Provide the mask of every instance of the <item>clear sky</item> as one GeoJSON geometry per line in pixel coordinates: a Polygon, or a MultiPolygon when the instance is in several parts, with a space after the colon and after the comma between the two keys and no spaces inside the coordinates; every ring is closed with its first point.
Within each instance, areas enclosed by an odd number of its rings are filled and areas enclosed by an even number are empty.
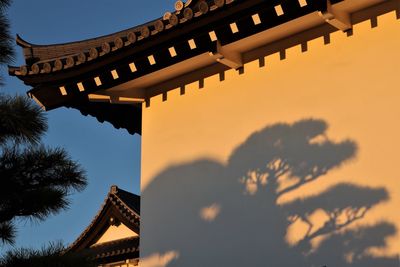
{"type": "MultiPolygon", "coordinates": [[[[72,203],[69,210],[50,217],[44,222],[33,222],[24,220],[19,222],[18,236],[15,246],[33,247],[38,248],[50,241],[62,240],[66,244],[72,243],[91,221],[100,208],[112,184],[140,195],[140,135],[131,136],[126,130],[116,130],[108,123],[101,123],[92,117],[85,117],[75,110],[62,108],[47,113],[49,125],[49,130],[43,141],[50,146],[62,146],[68,151],[72,158],[76,160],[86,169],[89,181],[87,188],[82,193],[76,193],[71,196],[72,203]]],[[[8,12],[12,27],[12,33],[21,35],[26,41],[37,44],[47,44],[68,42],[95,37],[111,33],[131,27],[161,16],[167,11],[173,10],[174,0],[157,0],[149,1],[127,0],[38,0],[34,1],[22,0],[15,0],[8,12]]],[[[6,85],[2,92],[10,94],[24,94],[29,88],[14,77],[6,77],[6,85]]],[[[16,47],[17,55],[14,65],[23,65],[22,51],[16,47]]],[[[6,72],[2,69],[2,75],[6,76],[6,72]]]]}

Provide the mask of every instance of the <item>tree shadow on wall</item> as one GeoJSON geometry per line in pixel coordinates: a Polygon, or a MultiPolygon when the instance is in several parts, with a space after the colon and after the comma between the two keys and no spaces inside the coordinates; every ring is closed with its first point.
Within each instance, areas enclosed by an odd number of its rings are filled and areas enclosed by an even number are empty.
{"type": "Polygon", "coordinates": [[[375,225],[359,226],[354,223],[359,222],[371,208],[389,198],[385,188],[373,188],[347,183],[336,184],[322,193],[280,204],[279,198],[306,186],[320,179],[328,179],[323,176],[355,156],[357,148],[355,143],[350,140],[335,142],[326,137],[327,123],[321,120],[308,119],[291,124],[280,123],[270,126],[252,134],[245,142],[234,150],[226,165],[207,159],[170,167],[157,176],[142,194],[146,220],[142,224],[144,228],[151,229],[151,233],[146,231],[146,246],[152,248],[152,253],[165,253],[169,251],[177,251],[180,256],[166,266],[272,266],[276,267],[301,266],[338,266],[342,267],[375,266],[385,267],[398,266],[397,258],[372,256],[368,251],[372,248],[386,248],[386,238],[396,234],[395,226],[387,222],[382,222],[375,225]],[[286,241],[288,233],[297,223],[304,230],[296,232],[297,242],[290,244],[286,241]],[[311,244],[318,239],[322,240],[317,247],[311,244]],[[315,215],[319,213],[319,222],[315,223],[315,215]]]}

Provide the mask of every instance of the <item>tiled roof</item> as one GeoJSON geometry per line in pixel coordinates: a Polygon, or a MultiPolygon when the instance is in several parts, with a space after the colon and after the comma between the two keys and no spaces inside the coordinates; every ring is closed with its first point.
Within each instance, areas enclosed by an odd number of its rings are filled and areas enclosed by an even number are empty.
{"type": "Polygon", "coordinates": [[[100,58],[113,53],[125,47],[140,46],[150,37],[156,36],[163,32],[171,31],[188,22],[193,19],[197,19],[206,15],[208,16],[217,10],[240,0],[199,0],[194,1],[190,0],[185,3],[181,1],[176,1],[174,12],[166,12],[162,17],[138,26],[115,33],[104,36],[86,40],[68,43],[51,45],[37,45],[29,43],[17,35],[17,44],[23,48],[25,59],[27,64],[18,68],[11,68],[11,72],[17,76],[36,75],[56,72],[75,67],[100,58]]]}
{"type": "MultiPolygon", "coordinates": [[[[134,232],[139,235],[140,231],[140,196],[131,193],[118,188],[117,186],[112,186],[101,208],[90,224],[74,242],[69,246],[68,251],[71,252],[83,252],[92,251],[91,247],[109,226],[112,222],[109,220],[112,218],[124,224],[134,232]]],[[[123,249],[126,253],[137,252],[138,250],[138,237],[133,237],[128,240],[123,239],[118,241],[108,242],[101,245],[95,245],[92,255],[96,254],[96,257],[104,257],[107,253],[105,252],[106,248],[121,248],[121,251],[117,252],[121,254],[123,249]],[[125,244],[123,248],[121,247],[121,244],[125,244]]],[[[108,251],[114,256],[116,252],[108,251]]]]}
{"type": "Polygon", "coordinates": [[[37,45],[31,44],[17,37],[17,42],[23,49],[27,65],[19,67],[9,67],[9,73],[16,76],[33,88],[27,93],[46,110],[62,107],[71,107],[80,110],[82,114],[95,116],[99,121],[108,121],[118,128],[125,128],[131,133],[141,133],[142,104],[149,106],[151,97],[162,94],[164,100],[168,91],[205,78],[225,71],[231,68],[242,70],[244,64],[258,59],[262,65],[266,56],[279,52],[284,59],[286,49],[299,45],[306,51],[308,41],[321,37],[328,43],[329,34],[338,30],[346,31],[350,37],[352,33],[352,25],[394,10],[400,13],[396,0],[268,0],[190,0],[185,3],[177,0],[174,12],[167,12],[160,18],[120,32],[84,41],[54,45],[37,45]]]}

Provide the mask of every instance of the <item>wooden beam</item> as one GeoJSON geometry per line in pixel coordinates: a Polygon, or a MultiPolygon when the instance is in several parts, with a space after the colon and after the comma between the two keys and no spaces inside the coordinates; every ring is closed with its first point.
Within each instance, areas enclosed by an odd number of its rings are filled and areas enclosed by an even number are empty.
{"type": "Polygon", "coordinates": [[[133,104],[142,103],[146,100],[143,98],[121,97],[117,96],[113,96],[98,94],[88,94],[88,100],[91,102],[105,102],[115,104],[133,104]]]}
{"type": "Polygon", "coordinates": [[[220,43],[218,40],[217,43],[215,51],[210,51],[209,55],[213,57],[217,60],[216,61],[222,64],[234,69],[237,69],[243,66],[242,57],[242,56],[239,52],[231,51],[226,50],[220,43]]]}
{"type": "Polygon", "coordinates": [[[134,104],[141,103],[145,102],[145,99],[141,98],[122,97],[121,97],[111,97],[110,102],[113,104],[134,104]]]}
{"type": "Polygon", "coordinates": [[[319,11],[319,15],[328,23],[334,27],[345,32],[346,31],[352,28],[351,17],[350,19],[350,14],[344,11],[340,10],[336,7],[331,4],[330,0],[324,0],[327,1],[326,8],[326,10],[319,11]]]}
{"type": "Polygon", "coordinates": [[[91,102],[110,102],[110,96],[97,94],[88,94],[88,100],[91,102]]]}
{"type": "Polygon", "coordinates": [[[44,111],[46,111],[46,107],[31,93],[28,93],[28,96],[34,100],[44,111]]]}

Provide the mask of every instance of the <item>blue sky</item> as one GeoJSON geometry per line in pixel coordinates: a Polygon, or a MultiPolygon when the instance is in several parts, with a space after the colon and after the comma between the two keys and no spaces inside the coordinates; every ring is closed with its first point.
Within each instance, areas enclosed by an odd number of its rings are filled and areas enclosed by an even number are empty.
{"type": "MultiPolygon", "coordinates": [[[[130,135],[124,130],[117,130],[107,123],[100,123],[92,117],[85,117],[75,110],[62,108],[47,113],[49,130],[43,140],[49,146],[60,146],[66,149],[74,160],[76,160],[86,169],[89,181],[88,187],[82,193],[76,193],[71,196],[72,203],[69,210],[50,217],[44,222],[40,222],[25,220],[19,221],[18,236],[15,247],[32,247],[37,248],[51,241],[62,240],[66,245],[75,240],[89,223],[98,211],[112,184],[140,195],[140,135],[130,135]]],[[[12,33],[21,35],[23,39],[36,44],[47,44],[68,42],[95,37],[111,33],[131,27],[161,16],[167,11],[173,10],[174,0],[155,0],[151,1],[125,0],[50,0],[22,1],[15,0],[8,12],[12,27],[12,33]]],[[[29,88],[14,77],[6,77],[6,87],[1,91],[10,94],[24,94],[29,88]]],[[[22,51],[16,47],[17,55],[14,65],[23,65],[22,51]]],[[[1,70],[5,77],[5,70],[1,70]]]]}

